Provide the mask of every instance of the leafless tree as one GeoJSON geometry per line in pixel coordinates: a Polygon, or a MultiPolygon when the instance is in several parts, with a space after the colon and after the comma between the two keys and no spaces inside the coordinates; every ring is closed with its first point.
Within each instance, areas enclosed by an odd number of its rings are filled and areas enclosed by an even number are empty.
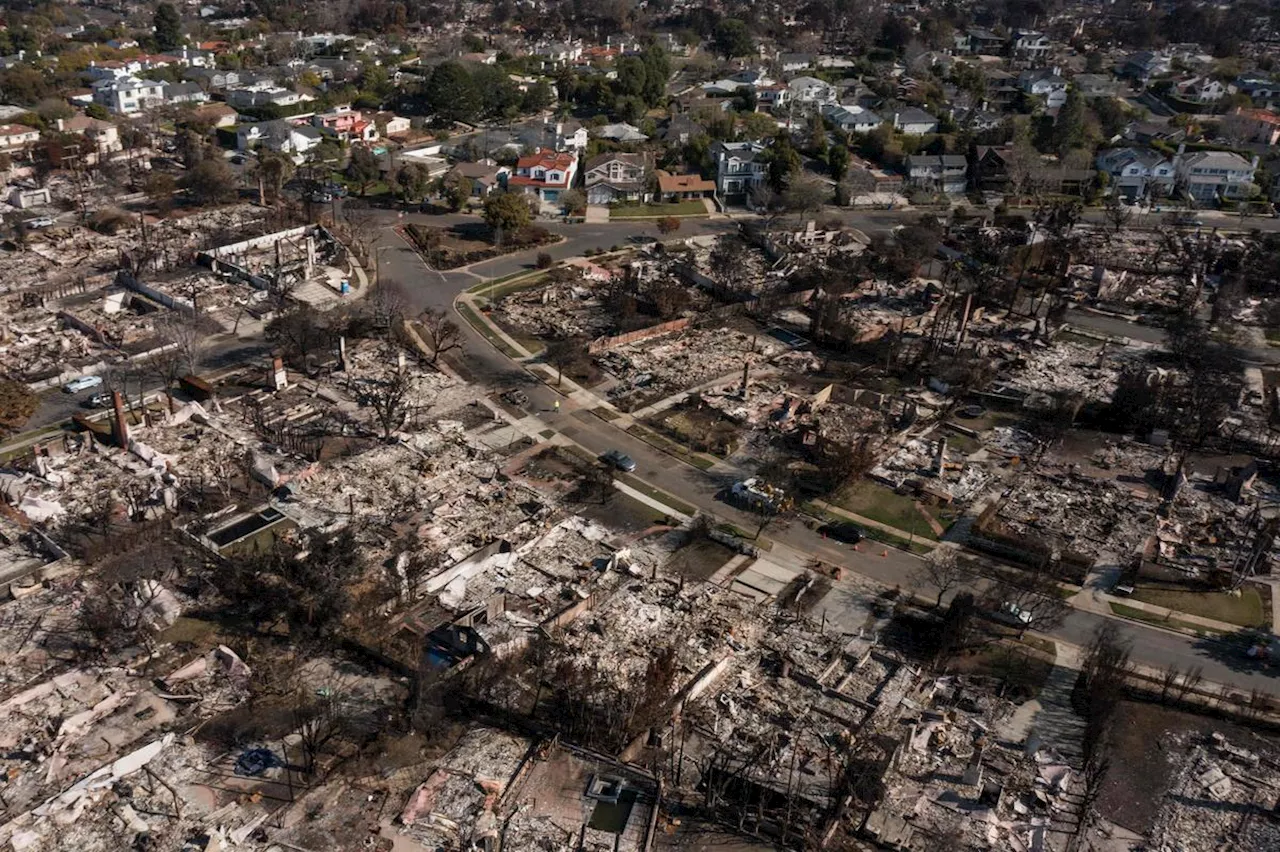
{"type": "Polygon", "coordinates": [[[1118,196],[1114,194],[1107,198],[1104,210],[1104,218],[1107,223],[1113,237],[1118,235],[1128,224],[1132,218],[1132,211],[1121,200],[1118,196]]]}
{"type": "Polygon", "coordinates": [[[326,687],[321,695],[299,686],[291,712],[295,731],[305,761],[302,770],[309,775],[315,775],[318,762],[332,743],[342,738],[348,727],[348,718],[342,703],[344,699],[339,688],[326,687]]]}
{"type": "Polygon", "coordinates": [[[454,350],[462,349],[462,335],[460,327],[443,310],[432,308],[423,312],[417,321],[423,333],[425,340],[432,349],[431,364],[436,365],[441,355],[454,350]]]}
{"type": "Polygon", "coordinates": [[[557,369],[557,387],[561,385],[562,377],[565,371],[573,372],[589,361],[586,349],[586,339],[579,337],[572,337],[554,341],[547,346],[543,357],[546,362],[557,369]]]}
{"type": "Polygon", "coordinates": [[[383,433],[383,438],[388,441],[392,434],[404,426],[414,408],[413,398],[415,383],[407,370],[396,369],[390,376],[371,385],[364,394],[364,402],[372,408],[383,433]]]}
{"type": "Polygon", "coordinates": [[[974,579],[975,575],[969,564],[959,559],[956,549],[940,546],[921,560],[912,575],[912,579],[921,586],[936,590],[937,596],[934,605],[935,609],[941,607],[945,595],[953,589],[965,585],[974,579]]]}
{"type": "Polygon", "coordinates": [[[1071,609],[1062,597],[1057,575],[1050,565],[1046,564],[1037,569],[1015,570],[1002,570],[994,575],[984,597],[985,607],[1017,628],[1019,637],[1027,630],[1044,631],[1060,625],[1071,609]]]}

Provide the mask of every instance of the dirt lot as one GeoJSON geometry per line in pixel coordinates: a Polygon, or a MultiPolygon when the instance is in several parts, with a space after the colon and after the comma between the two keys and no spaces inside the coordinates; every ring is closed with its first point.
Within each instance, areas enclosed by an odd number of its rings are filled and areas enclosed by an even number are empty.
{"type": "Polygon", "coordinates": [[[1169,749],[1173,748],[1175,757],[1182,754],[1182,749],[1170,743],[1170,734],[1197,732],[1204,734],[1219,731],[1235,744],[1252,750],[1261,742],[1269,743],[1273,748],[1280,745],[1275,736],[1262,736],[1240,725],[1147,703],[1123,702],[1112,726],[1113,746],[1110,755],[1110,766],[1099,798],[1098,807],[1102,816],[1134,832],[1145,833],[1152,825],[1159,801],[1168,788],[1174,766],[1169,749]]]}
{"type": "Polygon", "coordinates": [[[736,553],[718,542],[707,540],[699,540],[683,547],[672,556],[666,567],[667,571],[683,576],[691,580],[706,581],[736,553]]]}
{"type": "Polygon", "coordinates": [[[650,422],[655,429],[698,452],[708,452],[723,458],[732,454],[738,447],[741,435],[739,427],[713,407],[697,401],[687,401],[655,415],[650,422]]]}

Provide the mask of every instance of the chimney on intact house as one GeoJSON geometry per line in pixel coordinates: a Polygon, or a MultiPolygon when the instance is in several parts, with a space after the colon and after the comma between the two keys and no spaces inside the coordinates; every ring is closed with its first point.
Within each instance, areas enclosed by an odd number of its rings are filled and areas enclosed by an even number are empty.
{"type": "Polygon", "coordinates": [[[122,448],[127,449],[129,444],[128,426],[122,394],[118,391],[112,391],[112,402],[111,435],[113,442],[122,448]]]}
{"type": "Polygon", "coordinates": [[[288,387],[288,383],[287,372],[284,366],[282,358],[277,356],[273,358],[272,364],[271,385],[272,389],[276,391],[282,390],[288,387]]]}

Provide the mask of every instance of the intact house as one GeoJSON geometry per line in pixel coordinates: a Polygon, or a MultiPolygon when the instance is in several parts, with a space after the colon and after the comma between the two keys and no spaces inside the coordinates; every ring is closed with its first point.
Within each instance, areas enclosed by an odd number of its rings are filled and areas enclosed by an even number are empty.
{"type": "Polygon", "coordinates": [[[1236,153],[1223,151],[1201,151],[1187,154],[1181,145],[1176,160],[1176,184],[1194,200],[1201,203],[1218,201],[1247,199],[1253,194],[1253,180],[1259,162],[1256,156],[1250,161],[1236,153]]]}
{"type": "Polygon", "coordinates": [[[383,111],[374,114],[373,120],[380,134],[387,137],[392,137],[407,134],[412,130],[411,120],[407,117],[397,115],[391,112],[383,111]]]}
{"type": "Polygon", "coordinates": [[[846,132],[855,133],[868,133],[883,123],[883,119],[873,112],[856,105],[848,106],[836,104],[827,104],[822,107],[822,115],[835,126],[846,132]]]}
{"type": "Polygon", "coordinates": [[[1150,51],[1139,51],[1127,57],[1117,69],[1117,75],[1134,80],[1144,86],[1153,78],[1169,73],[1172,67],[1171,59],[1163,54],[1150,51]]]}
{"type": "Polygon", "coordinates": [[[1176,170],[1173,162],[1165,156],[1150,149],[1134,147],[1126,147],[1100,151],[1096,161],[1098,170],[1109,174],[1112,190],[1117,196],[1132,200],[1148,197],[1169,197],[1173,191],[1176,170]]]}
{"type": "Polygon", "coordinates": [[[1231,91],[1230,87],[1217,80],[1207,77],[1193,77],[1176,83],[1173,88],[1175,95],[1182,100],[1199,104],[1212,104],[1226,97],[1231,91]]]}
{"type": "Polygon", "coordinates": [[[258,147],[290,155],[297,159],[322,143],[323,134],[315,128],[305,125],[295,125],[283,120],[269,121],[243,124],[236,128],[237,149],[243,151],[258,147]]]}
{"type": "Polygon", "coordinates": [[[165,104],[203,104],[210,100],[209,96],[196,82],[182,82],[178,83],[163,83],[162,94],[165,104]]]}
{"type": "Polygon", "coordinates": [[[808,53],[783,53],[778,56],[778,66],[783,73],[792,73],[809,69],[814,65],[816,57],[812,54],[808,53]]]}
{"type": "Polygon", "coordinates": [[[670,202],[702,198],[713,195],[716,189],[715,181],[705,179],[696,174],[672,174],[663,170],[657,170],[656,174],[660,200],[670,202]]]}
{"type": "Polygon", "coordinates": [[[1006,38],[987,29],[974,27],[962,33],[957,33],[954,37],[954,47],[957,52],[990,55],[997,55],[1003,52],[1006,42],[1006,38]]]}
{"type": "Polygon", "coordinates": [[[1280,79],[1274,79],[1262,72],[1250,72],[1239,76],[1235,82],[1237,90],[1249,96],[1255,105],[1270,108],[1280,105],[1280,79]]]}
{"type": "Polygon", "coordinates": [[[812,106],[833,103],[837,101],[837,88],[824,80],[809,76],[802,76],[791,80],[788,84],[789,95],[790,99],[801,104],[812,106]]]}
{"type": "Polygon", "coordinates": [[[1051,40],[1042,32],[1031,30],[1019,29],[1014,31],[1012,41],[1012,50],[1015,56],[1035,60],[1041,60],[1046,57],[1051,48],[1051,40]]]}
{"type": "Polygon", "coordinates": [[[579,43],[570,43],[558,42],[539,45],[534,48],[533,55],[542,60],[545,64],[558,67],[575,62],[582,57],[584,47],[579,43]]]}
{"type": "Polygon", "coordinates": [[[348,105],[342,105],[324,113],[311,116],[311,125],[323,133],[345,143],[371,142],[378,138],[378,130],[375,122],[365,117],[362,112],[353,109],[348,105]]]}
{"type": "Polygon", "coordinates": [[[1019,87],[1024,93],[1043,98],[1046,108],[1051,110],[1060,108],[1066,102],[1067,90],[1067,83],[1055,70],[1041,69],[1025,71],[1019,75],[1018,82],[1019,87]]]}
{"type": "Polygon", "coordinates": [[[578,169],[578,156],[573,152],[559,152],[549,149],[539,149],[533,153],[518,159],[515,174],[507,179],[508,189],[537,197],[540,202],[555,203],[572,185],[578,169]]]}
{"type": "Polygon", "coordinates": [[[651,156],[646,154],[605,153],[589,160],[585,166],[586,191],[588,203],[600,205],[621,201],[646,201],[649,196],[649,179],[653,165],[651,156]]]}
{"type": "Polygon", "coordinates": [[[716,187],[721,196],[742,196],[754,187],[763,183],[767,176],[767,166],[761,156],[766,149],[765,144],[754,142],[717,142],[712,150],[716,160],[716,187]]]}
{"type": "Polygon", "coordinates": [[[82,115],[77,115],[70,118],[56,120],[56,127],[61,132],[81,136],[89,142],[94,153],[88,154],[88,162],[95,162],[99,156],[123,150],[119,134],[119,129],[114,123],[82,115]]]}
{"type": "Polygon", "coordinates": [[[528,150],[547,148],[555,150],[582,152],[590,142],[587,128],[576,120],[568,119],[554,122],[548,121],[541,125],[528,128],[519,135],[519,141],[528,150]]]}
{"type": "Polygon", "coordinates": [[[184,76],[189,80],[197,83],[208,89],[219,90],[238,85],[243,81],[241,72],[234,70],[224,70],[213,68],[202,67],[200,68],[189,68],[184,71],[184,76]]]}
{"type": "Polygon", "coordinates": [[[621,143],[638,143],[647,141],[648,137],[636,127],[627,123],[617,123],[602,126],[596,132],[597,137],[621,143]]]}
{"type": "Polygon", "coordinates": [[[911,155],[906,158],[907,182],[909,186],[934,192],[942,192],[948,194],[963,194],[967,186],[968,163],[965,157],[960,155],[911,155]]]}
{"type": "Polygon", "coordinates": [[[7,152],[22,150],[39,141],[40,133],[37,129],[21,124],[6,124],[0,126],[0,151],[7,152]]]}
{"type": "Polygon", "coordinates": [[[659,136],[668,146],[684,145],[694,138],[706,135],[706,130],[700,124],[683,114],[676,114],[670,119],[665,128],[660,131],[659,136]]]}
{"type": "Polygon", "coordinates": [[[208,124],[215,128],[233,127],[238,121],[238,114],[236,110],[224,103],[210,103],[195,109],[195,115],[199,120],[208,124]]]}
{"type": "Polygon", "coordinates": [[[909,107],[893,114],[893,128],[907,135],[926,135],[936,132],[938,127],[938,119],[925,111],[914,107],[909,107]]]}
{"type": "Polygon", "coordinates": [[[1269,110],[1238,108],[1223,118],[1220,125],[1220,136],[1245,143],[1263,144],[1270,147],[1280,144],[1280,115],[1269,110]]]}
{"type": "Polygon", "coordinates": [[[98,80],[93,85],[93,100],[113,113],[122,114],[133,114],[148,109],[160,106],[164,103],[164,84],[160,82],[140,79],[130,76],[98,80]]]}
{"type": "Polygon", "coordinates": [[[459,176],[470,181],[471,187],[471,193],[473,197],[486,198],[496,189],[505,188],[510,171],[506,166],[499,165],[496,161],[489,159],[483,159],[473,162],[459,162],[448,172],[451,178],[455,175],[459,176]]]}
{"type": "Polygon", "coordinates": [[[263,82],[228,90],[225,96],[227,104],[237,108],[247,108],[268,106],[287,107],[313,100],[311,97],[279,86],[270,82],[263,82]]]}

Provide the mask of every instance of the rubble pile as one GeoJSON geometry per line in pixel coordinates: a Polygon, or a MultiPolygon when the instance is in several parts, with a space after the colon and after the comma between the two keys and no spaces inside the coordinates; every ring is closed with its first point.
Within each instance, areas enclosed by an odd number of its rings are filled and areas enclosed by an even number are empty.
{"type": "Polygon", "coordinates": [[[678,333],[617,346],[601,353],[595,358],[601,368],[617,378],[618,382],[608,393],[619,407],[630,410],[722,377],[729,378],[741,372],[745,364],[753,367],[766,362],[783,350],[782,346],[770,338],[751,335],[732,329],[689,329],[678,333]]]}
{"type": "Polygon", "coordinates": [[[7,377],[30,383],[46,376],[56,376],[65,369],[97,362],[109,356],[106,348],[96,339],[80,329],[71,326],[53,312],[41,307],[21,307],[20,297],[12,296],[0,301],[0,306],[5,318],[0,323],[0,370],[7,377]]]}
{"type": "Polygon", "coordinates": [[[500,299],[494,306],[493,317],[502,324],[519,329],[537,338],[551,340],[581,337],[593,339],[606,335],[613,329],[616,321],[606,304],[607,292],[606,285],[583,278],[575,282],[554,284],[515,292],[500,299]]]}
{"type": "Polygon", "coordinates": [[[1206,737],[1196,734],[1176,743],[1182,750],[1179,767],[1162,801],[1151,832],[1149,848],[1156,852],[1209,852],[1228,848],[1256,850],[1280,848],[1280,826],[1272,815],[1280,799],[1280,761],[1271,746],[1264,746],[1255,751],[1234,744],[1217,731],[1206,737]]]}

